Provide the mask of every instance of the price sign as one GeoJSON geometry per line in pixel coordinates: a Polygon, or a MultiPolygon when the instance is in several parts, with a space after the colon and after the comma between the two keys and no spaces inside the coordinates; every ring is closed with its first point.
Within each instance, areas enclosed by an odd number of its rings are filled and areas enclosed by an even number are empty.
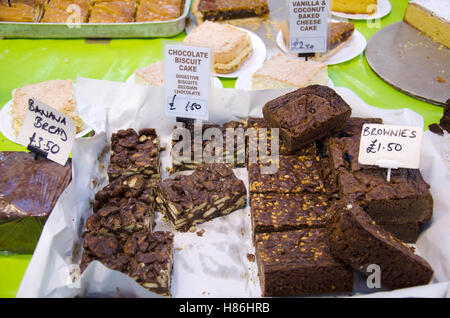
{"type": "Polygon", "coordinates": [[[403,126],[374,124],[364,124],[362,130],[358,161],[362,164],[375,165],[386,168],[419,168],[423,131],[422,127],[403,126]]]}
{"type": "Polygon", "coordinates": [[[290,40],[289,46],[291,52],[298,53],[302,53],[327,52],[327,37],[328,27],[329,5],[330,0],[290,1],[289,2],[289,18],[290,40]]]}
{"type": "Polygon", "coordinates": [[[76,126],[70,117],[33,98],[29,99],[27,112],[24,121],[17,137],[16,142],[26,147],[30,146],[39,150],[47,155],[47,158],[60,164],[65,165],[70,154],[76,133],[76,126]]]}
{"type": "Polygon", "coordinates": [[[210,94],[211,80],[211,49],[207,48],[188,46],[177,44],[165,44],[165,86],[166,92],[165,96],[166,110],[166,115],[171,116],[207,120],[209,116],[208,107],[210,94]]]}

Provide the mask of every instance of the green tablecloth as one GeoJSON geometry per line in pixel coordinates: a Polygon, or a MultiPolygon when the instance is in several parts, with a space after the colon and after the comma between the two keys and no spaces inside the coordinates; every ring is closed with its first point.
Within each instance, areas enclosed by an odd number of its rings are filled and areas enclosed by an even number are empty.
{"type": "MultiPolygon", "coordinates": [[[[116,81],[125,81],[133,72],[136,68],[144,66],[161,59],[161,39],[121,39],[113,40],[108,44],[90,44],[81,39],[65,40],[4,39],[0,41],[0,106],[4,104],[11,99],[11,91],[15,88],[52,79],[63,79],[70,78],[75,79],[79,76],[116,81]]],[[[396,90],[377,77],[368,65],[365,57],[362,55],[347,62],[329,67],[329,76],[336,86],[343,86],[351,89],[368,104],[387,109],[409,108],[423,116],[425,120],[425,128],[431,123],[436,122],[442,117],[442,108],[416,100],[396,90]]],[[[32,255],[0,255],[0,297],[14,297],[30,259],[32,255]]],[[[389,15],[381,19],[381,27],[401,20],[408,0],[391,0],[392,10],[389,15]]],[[[364,21],[354,21],[357,29],[368,39],[379,29],[364,21]]],[[[22,146],[12,143],[0,134],[0,151],[13,150],[25,150],[22,146]]],[[[221,79],[224,87],[234,87],[235,79],[221,79]]],[[[182,33],[171,40],[182,40],[186,34],[182,33]]]]}

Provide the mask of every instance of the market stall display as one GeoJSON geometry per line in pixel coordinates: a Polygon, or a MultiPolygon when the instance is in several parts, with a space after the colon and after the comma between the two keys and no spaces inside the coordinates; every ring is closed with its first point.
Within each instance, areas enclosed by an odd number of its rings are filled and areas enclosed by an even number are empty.
{"type": "MultiPolygon", "coordinates": [[[[279,30],[279,3],[272,1],[251,1],[238,8],[235,1],[194,1],[197,24],[187,31],[185,42],[203,46],[217,45],[214,53],[234,42],[226,53],[234,67],[216,70],[212,77],[208,121],[202,122],[165,116],[164,65],[160,40],[144,40],[154,48],[136,52],[143,40],[114,40],[102,47],[95,45],[80,61],[86,61],[84,71],[56,77],[67,81],[31,78],[7,92],[0,122],[0,130],[9,140],[0,141],[0,150],[6,150],[15,139],[13,131],[30,98],[36,95],[45,102],[73,116],[80,127],[73,145],[72,158],[64,167],[33,154],[8,152],[30,158],[20,170],[10,172],[20,176],[37,165],[54,165],[58,168],[39,172],[35,180],[42,181],[64,169],[64,185],[59,185],[44,216],[46,222],[41,235],[18,292],[17,297],[112,297],[120,295],[126,297],[254,297],[319,295],[380,297],[441,295],[446,285],[450,288],[450,278],[447,273],[449,236],[444,229],[449,227],[447,194],[449,167],[443,146],[448,135],[445,131],[447,111],[408,97],[386,85],[365,65],[368,74],[351,73],[351,65],[367,63],[362,53],[355,59],[336,65],[286,55],[274,36],[279,30]],[[405,103],[398,106],[424,107],[425,124],[438,121],[442,127],[441,136],[426,132],[423,139],[419,169],[402,168],[390,170],[387,178],[385,168],[361,164],[358,159],[363,124],[391,124],[424,127],[423,117],[410,109],[385,110],[367,105],[354,92],[362,95],[357,83],[364,87],[374,106],[390,109],[388,101],[405,103]],[[78,76],[96,72],[89,62],[98,61],[114,45],[123,45],[126,60],[119,48],[108,68],[108,75],[96,80],[78,76]],[[380,265],[382,288],[365,289],[365,277],[373,264],[380,265]],[[115,78],[127,83],[107,81],[116,68],[127,71],[115,78]],[[260,89],[249,89],[259,75],[266,85],[260,89]],[[236,36],[217,35],[218,28],[232,29],[236,36]],[[238,28],[227,25],[228,20],[247,21],[238,28]],[[253,50],[243,62],[239,57],[250,46],[253,50]],[[275,81],[286,82],[287,74],[294,85],[282,85],[275,81]],[[81,136],[87,126],[92,131],[86,139],[81,136]],[[262,5],[263,9],[247,8],[250,4],[262,5]],[[344,88],[347,77],[353,90],[344,88]],[[243,89],[216,88],[233,86],[243,89]],[[53,264],[51,272],[45,264],[53,264]]],[[[147,17],[173,22],[181,1],[175,0],[152,13],[158,1],[142,0],[138,3],[129,1],[83,2],[99,20],[136,18],[140,7],[148,5],[147,17]]],[[[336,24],[334,36],[330,38],[342,52],[360,30],[369,37],[361,22],[336,24]]],[[[56,18],[66,1],[47,1],[47,19],[56,18]]],[[[9,69],[4,62],[10,50],[0,51],[0,68],[9,69]]],[[[9,250],[21,252],[16,240],[0,240],[11,245],[9,250]]],[[[19,226],[0,220],[0,232],[11,233],[6,226],[19,226]]],[[[385,21],[396,22],[391,19],[401,7],[395,4],[385,21]]],[[[0,211],[10,216],[11,206],[8,202],[0,211]]],[[[0,264],[16,257],[0,254],[0,264]]],[[[368,16],[375,16],[385,1],[379,0],[377,10],[368,16]]],[[[41,74],[49,66],[44,63],[40,68],[41,74]]],[[[65,57],[70,64],[74,54],[65,57]]]]}

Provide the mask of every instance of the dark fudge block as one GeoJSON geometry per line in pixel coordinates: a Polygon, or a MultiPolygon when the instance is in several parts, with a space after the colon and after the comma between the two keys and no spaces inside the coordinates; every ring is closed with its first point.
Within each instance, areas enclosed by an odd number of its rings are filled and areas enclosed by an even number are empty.
{"type": "Polygon", "coordinates": [[[140,175],[134,175],[129,177],[120,177],[114,180],[95,195],[95,201],[93,207],[94,213],[87,219],[86,224],[87,231],[102,233],[119,233],[124,232],[131,233],[145,229],[151,231],[154,221],[154,212],[156,200],[154,190],[156,184],[154,180],[150,179],[146,179],[140,175]]]}
{"type": "Polygon", "coordinates": [[[395,223],[399,224],[419,222],[425,224],[431,220],[433,209],[433,199],[429,190],[429,186],[423,179],[418,169],[405,169],[401,168],[392,170],[390,183],[386,179],[386,172],[381,169],[357,171],[353,173],[341,173],[338,177],[338,183],[341,198],[347,198],[359,202],[366,212],[378,223],[395,223]]]}
{"type": "Polygon", "coordinates": [[[419,223],[417,222],[414,222],[410,223],[399,224],[395,223],[391,223],[377,224],[385,230],[389,232],[402,241],[406,243],[414,243],[417,241],[419,233],[419,223]]]}
{"type": "Polygon", "coordinates": [[[157,231],[153,233],[147,232],[139,232],[132,235],[125,243],[123,248],[125,254],[131,258],[128,267],[128,275],[144,287],[152,291],[162,295],[171,296],[171,275],[173,267],[173,260],[174,238],[173,234],[169,232],[157,231]]]}
{"type": "Polygon", "coordinates": [[[327,202],[328,200],[327,196],[307,193],[301,194],[280,194],[274,193],[272,194],[252,194],[250,200],[251,213],[253,229],[253,233],[277,232],[295,230],[310,227],[325,227],[325,213],[328,206],[327,202]]]}
{"type": "Polygon", "coordinates": [[[140,130],[138,134],[132,128],[125,130],[120,130],[112,135],[111,140],[111,156],[108,171],[109,180],[111,181],[120,176],[127,176],[139,174],[152,179],[161,179],[160,168],[160,142],[155,129],[150,128],[140,130]]]}
{"type": "Polygon", "coordinates": [[[204,163],[213,163],[214,160],[217,163],[225,163],[231,167],[243,167],[245,164],[245,122],[241,121],[231,121],[221,125],[217,124],[205,123],[196,128],[194,123],[190,122],[182,124],[181,128],[187,129],[187,138],[183,139],[183,136],[179,134],[178,130],[174,130],[172,138],[172,149],[171,153],[172,163],[172,167],[171,172],[187,170],[193,170],[198,166],[204,163]],[[182,149],[190,146],[190,151],[185,154],[182,149]],[[222,136],[221,140],[216,140],[218,133],[222,136]],[[190,142],[190,145],[184,143],[190,142]]]}
{"type": "Polygon", "coordinates": [[[98,261],[107,267],[113,270],[118,270],[127,275],[149,290],[163,295],[170,296],[171,280],[171,276],[173,265],[173,233],[158,231],[153,233],[146,231],[141,231],[131,235],[123,234],[116,236],[108,234],[85,232],[83,236],[83,245],[84,249],[80,265],[82,273],[92,261],[98,261]]]}
{"type": "Polygon", "coordinates": [[[325,229],[306,229],[294,231],[256,234],[256,255],[262,292],[262,296],[293,296],[305,294],[311,294],[345,292],[351,292],[353,288],[353,272],[351,268],[331,255],[328,246],[325,229]]]}
{"type": "Polygon", "coordinates": [[[69,184],[71,180],[71,159],[63,166],[49,160],[41,158],[34,159],[34,154],[26,152],[0,152],[0,250],[6,250],[18,253],[32,253],[40,236],[43,226],[56,204],[60,196],[69,184]]]}
{"type": "Polygon", "coordinates": [[[440,120],[440,126],[444,129],[449,133],[450,133],[450,100],[449,98],[446,102],[446,105],[444,106],[444,110],[442,118],[440,120]]]}
{"type": "Polygon", "coordinates": [[[387,287],[393,289],[410,287],[420,285],[428,284],[432,278],[433,270],[426,260],[414,253],[412,248],[399,240],[376,224],[364,210],[356,203],[342,199],[340,202],[334,204],[329,211],[329,221],[328,234],[330,250],[333,255],[362,273],[368,276],[367,267],[372,264],[376,264],[380,267],[381,283],[387,287]]]}
{"type": "Polygon", "coordinates": [[[277,98],[265,104],[263,108],[263,114],[266,121],[270,127],[276,128],[280,129],[280,136],[289,151],[300,149],[335,132],[343,129],[351,114],[351,108],[336,92],[327,86],[316,85],[312,85],[297,90],[277,98]]]}
{"type": "Polygon", "coordinates": [[[245,207],[247,195],[245,186],[243,182],[235,176],[231,168],[224,164],[215,163],[199,165],[191,175],[181,175],[159,182],[157,188],[157,202],[161,205],[163,212],[176,230],[186,231],[197,224],[228,214],[235,210],[245,207]]]}
{"type": "Polygon", "coordinates": [[[268,193],[272,192],[281,193],[297,193],[306,192],[325,193],[325,189],[322,181],[320,175],[318,159],[315,155],[305,154],[293,156],[286,156],[280,155],[278,159],[268,163],[258,162],[260,163],[249,163],[248,168],[249,185],[250,193],[268,193]],[[273,173],[263,173],[262,167],[275,167],[276,171],[269,171],[273,173]]]}
{"type": "Polygon", "coordinates": [[[268,0],[254,0],[232,1],[203,0],[198,0],[197,10],[201,15],[203,20],[218,21],[258,17],[264,16],[269,14],[268,0]]]}

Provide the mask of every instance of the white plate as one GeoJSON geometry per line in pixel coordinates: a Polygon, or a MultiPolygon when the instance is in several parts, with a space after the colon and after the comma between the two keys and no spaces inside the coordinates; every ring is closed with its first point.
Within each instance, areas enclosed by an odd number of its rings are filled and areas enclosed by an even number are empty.
{"type": "MultiPolygon", "coordinates": [[[[12,105],[12,100],[10,100],[1,108],[0,113],[0,131],[3,135],[6,138],[11,141],[15,143],[16,137],[14,133],[14,131],[12,127],[12,123],[13,119],[10,113],[12,105]]],[[[88,133],[93,129],[87,128],[82,131],[76,135],[76,138],[80,138],[88,133]]]]}
{"type": "MultiPolygon", "coordinates": [[[[251,78],[253,74],[254,73],[248,73],[239,77],[236,81],[235,86],[234,88],[237,89],[248,90],[252,90],[251,87],[251,78]]],[[[329,77],[328,80],[327,86],[331,87],[332,88],[335,86],[329,77]]]]}
{"type": "MultiPolygon", "coordinates": [[[[213,87],[216,88],[223,88],[223,85],[219,78],[215,77],[213,77],[213,87]]],[[[135,84],[134,80],[135,76],[134,72],[126,81],[126,83],[130,83],[135,84]]]]}
{"type": "MultiPolygon", "coordinates": [[[[340,49],[334,54],[323,62],[329,65],[338,64],[352,59],[360,54],[365,50],[367,43],[365,38],[359,31],[355,30],[352,36],[348,42],[340,49]]],[[[280,48],[284,53],[289,54],[289,50],[287,46],[284,41],[283,36],[281,31],[279,31],[276,38],[277,43],[280,48]]]]}
{"type": "MultiPolygon", "coordinates": [[[[259,36],[252,32],[246,29],[237,27],[239,29],[243,31],[248,33],[251,39],[253,51],[247,58],[239,68],[235,71],[231,73],[225,74],[214,73],[215,76],[227,78],[239,78],[242,74],[250,72],[251,73],[258,68],[263,64],[266,58],[267,50],[265,45],[263,41],[259,36]]],[[[189,34],[197,26],[190,22],[186,28],[186,33],[189,34]]]]}
{"type": "Polygon", "coordinates": [[[377,8],[374,14],[353,14],[341,12],[333,11],[331,11],[332,15],[342,18],[358,20],[367,20],[378,19],[383,17],[390,13],[392,6],[389,0],[378,0],[377,3],[377,8]]]}

